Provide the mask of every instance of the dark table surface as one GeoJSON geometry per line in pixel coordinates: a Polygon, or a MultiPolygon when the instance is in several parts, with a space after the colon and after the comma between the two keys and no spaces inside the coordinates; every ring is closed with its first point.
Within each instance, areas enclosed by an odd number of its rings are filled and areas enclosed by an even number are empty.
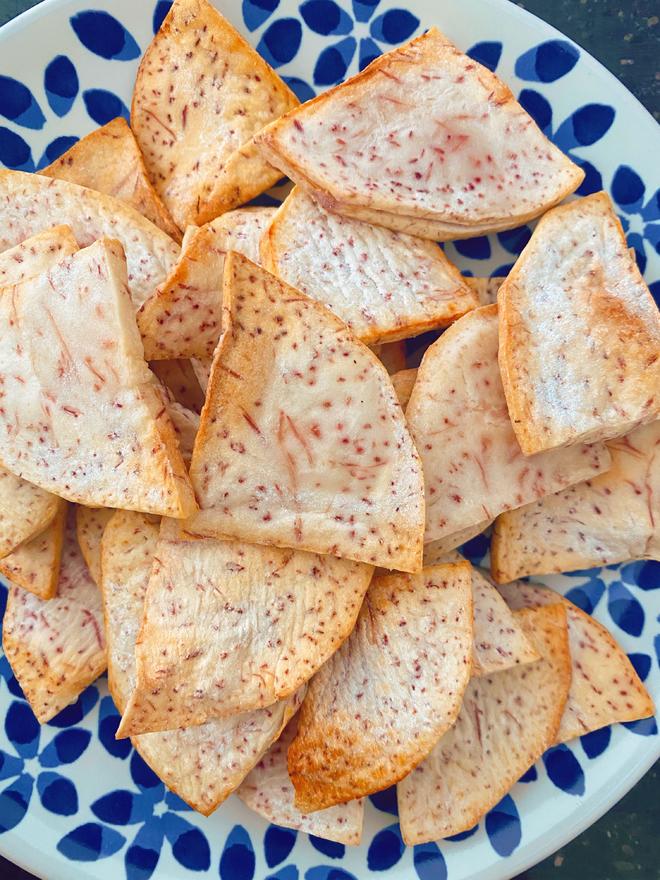
{"type": "MultiPolygon", "coordinates": [[[[656,118],[660,120],[660,0],[526,0],[517,4],[547,21],[581,45],[613,72],[656,118]]],[[[629,793],[602,818],[572,842],[533,868],[521,875],[515,880],[660,880],[660,803],[657,764],[629,793]]],[[[0,25],[36,3],[29,0],[0,0],[0,25]]],[[[31,875],[0,857],[0,880],[31,880],[31,875]]]]}

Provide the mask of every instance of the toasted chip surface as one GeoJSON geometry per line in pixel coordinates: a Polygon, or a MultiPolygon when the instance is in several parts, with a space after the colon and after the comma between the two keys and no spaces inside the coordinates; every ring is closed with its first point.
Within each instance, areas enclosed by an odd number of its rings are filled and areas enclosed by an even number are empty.
{"type": "Polygon", "coordinates": [[[250,140],[264,126],[298,104],[296,97],[273,70],[212,5],[204,0],[176,0],[143,57],[135,84],[131,114],[133,128],[151,179],[180,229],[191,223],[203,223],[223,212],[249,200],[275,183],[281,175],[265,162],[250,140]]]}
{"type": "Polygon", "coordinates": [[[56,595],[60,569],[67,510],[66,502],[58,498],[58,509],[53,519],[41,533],[21,545],[10,554],[0,560],[0,573],[9,579],[11,583],[28,591],[43,599],[49,599],[56,595]]]}
{"type": "Polygon", "coordinates": [[[401,407],[405,410],[409,401],[416,378],[417,374],[417,369],[406,369],[396,372],[391,376],[391,380],[401,407]]]}
{"type": "Polygon", "coordinates": [[[287,771],[287,750],[297,730],[297,720],[294,716],[282,734],[248,775],[236,792],[246,805],[275,825],[302,831],[329,840],[348,845],[358,845],[361,841],[364,813],[364,801],[360,799],[306,814],[299,812],[294,803],[294,789],[287,771]]]}
{"type": "Polygon", "coordinates": [[[259,262],[259,241],[275,212],[275,208],[245,208],[231,211],[188,234],[178,261],[171,274],[139,311],[138,322],[145,348],[145,356],[149,361],[178,358],[211,358],[221,333],[222,315],[222,287],[225,255],[230,250],[238,251],[254,262],[259,262]]]}
{"type": "Polygon", "coordinates": [[[608,194],[598,193],[557,208],[544,217],[499,292],[500,322],[499,360],[508,407],[519,444],[526,454],[584,441],[602,440],[626,434],[639,424],[656,419],[660,411],[660,314],[627,245],[623,230],[608,194]]]}
{"type": "Polygon", "coordinates": [[[461,710],[455,725],[442,738],[426,759],[398,785],[399,814],[402,837],[409,846],[450,836],[471,828],[512,786],[555,740],[571,682],[571,667],[565,611],[559,604],[545,608],[525,610],[517,613],[518,619],[542,656],[537,662],[471,680],[465,693],[461,710]]]}
{"type": "Polygon", "coordinates": [[[288,751],[288,770],[296,792],[295,803],[302,812],[320,809],[373,793],[397,782],[424,758],[457,717],[470,675],[473,631],[470,564],[462,563],[433,566],[415,575],[394,574],[374,576],[353,634],[312,680],[298,718],[298,732],[288,751]]]}
{"type": "MultiPolygon", "coordinates": [[[[208,815],[233,791],[277,736],[298,706],[303,694],[298,693],[268,708],[222,720],[215,720],[199,726],[133,737],[133,745],[158,776],[193,808],[208,815]]],[[[149,577],[158,540],[158,523],[153,517],[135,512],[118,511],[108,526],[102,542],[103,576],[102,586],[108,647],[108,678],[111,692],[119,710],[123,711],[135,684],[135,649],[149,577]]]]}
{"type": "Polygon", "coordinates": [[[330,210],[433,239],[453,238],[508,228],[542,213],[578,187],[584,173],[546,139],[506,86],[497,77],[461,52],[433,27],[422,36],[379,57],[357,76],[299,107],[268,127],[257,139],[266,157],[297,183],[320,196],[330,210]]]}
{"type": "Polygon", "coordinates": [[[656,421],[607,444],[612,457],[612,467],[603,474],[498,517],[494,527],[491,548],[491,570],[496,582],[503,583],[530,574],[544,574],[582,569],[640,558],[659,559],[660,553],[660,421],[656,421]]]}
{"type": "Polygon", "coordinates": [[[190,360],[181,359],[151,361],[149,365],[151,369],[168,392],[168,396],[187,409],[199,414],[204,404],[205,392],[201,387],[190,360]]]}
{"type": "Polygon", "coordinates": [[[131,206],[176,241],[181,241],[181,234],[149,180],[141,153],[130,127],[123,117],[117,117],[81,139],[55,161],[39,172],[42,176],[68,181],[109,195],[131,206]]]}
{"type": "Polygon", "coordinates": [[[84,248],[101,237],[108,236],[120,241],[125,252],[128,270],[128,282],[134,306],[139,307],[165,279],[175,264],[179,251],[177,244],[161,230],[128,205],[107,195],[61,180],[48,179],[39,175],[15,171],[0,170],[0,250],[12,247],[50,226],[65,223],[71,228],[79,246],[84,248]]]}
{"type": "Polygon", "coordinates": [[[106,238],[62,261],[46,274],[20,284],[0,296],[0,324],[4,343],[0,351],[0,374],[13,376],[12,384],[7,385],[0,414],[0,461],[18,475],[71,501],[101,506],[136,508],[183,517],[195,509],[194,498],[159,388],[145,364],[126,282],[126,268],[120,243],[106,238]]]}
{"type": "Polygon", "coordinates": [[[42,227],[34,234],[11,247],[0,254],[0,289],[16,284],[45,272],[62,259],[75,253],[78,249],[77,241],[70,226],[60,225],[41,231],[42,227]]]}
{"type": "Polygon", "coordinates": [[[208,719],[265,707],[293,693],[313,675],[351,632],[373,572],[371,566],[327,556],[213,539],[196,539],[180,531],[176,523],[164,523],[145,603],[144,618],[137,646],[137,685],[120,727],[121,735],[127,735],[200,723],[208,719]]]}
{"type": "Polygon", "coordinates": [[[92,508],[79,505],[76,509],[76,532],[79,546],[90,573],[97,586],[101,587],[101,542],[104,531],[115,510],[108,508],[92,508]]]}
{"type": "Polygon", "coordinates": [[[425,544],[459,533],[458,541],[463,540],[462,532],[491,520],[504,510],[517,507],[599,473],[609,467],[610,455],[602,445],[580,446],[547,452],[529,459],[522,454],[508,415],[497,363],[498,331],[497,305],[477,309],[456,322],[425,353],[406,412],[406,418],[423,463],[426,495],[426,521],[425,544]]]}
{"type": "Polygon", "coordinates": [[[512,609],[532,608],[561,603],[566,610],[569,643],[572,665],[572,679],[568,697],[556,739],[558,743],[565,742],[610,724],[641,719],[655,714],[653,702],[626,654],[603,625],[559,594],[543,586],[521,582],[514,582],[498,588],[512,609]]]}
{"type": "Polygon", "coordinates": [[[264,267],[291,285],[324,304],[347,324],[358,338],[368,344],[411,337],[430,329],[446,326],[458,317],[478,305],[478,300],[459,272],[435,243],[328,212],[300,187],[295,187],[277,212],[262,240],[262,262],[264,267]]]}
{"type": "Polygon", "coordinates": [[[3,650],[22,689],[37,719],[44,724],[71,702],[106,669],[106,647],[103,632],[103,617],[100,594],[88,571],[76,541],[74,516],[72,510],[68,518],[56,597],[46,601],[17,586],[10,585],[3,625],[3,650]]]}
{"type": "Polygon", "coordinates": [[[225,330],[215,354],[206,403],[191,466],[191,475],[201,510],[188,524],[189,531],[340,556],[389,568],[417,571],[421,564],[423,517],[422,476],[418,457],[385,369],[331,312],[236,253],[230,253],[225,266],[225,330]]]}

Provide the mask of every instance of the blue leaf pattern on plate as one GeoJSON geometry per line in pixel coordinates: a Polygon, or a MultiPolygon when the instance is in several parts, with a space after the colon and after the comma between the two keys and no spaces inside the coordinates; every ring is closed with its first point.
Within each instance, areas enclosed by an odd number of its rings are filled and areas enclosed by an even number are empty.
{"type": "Polygon", "coordinates": [[[515,73],[522,80],[546,83],[554,82],[569,73],[575,66],[579,58],[579,50],[574,45],[562,40],[551,40],[538,45],[522,55],[517,61],[515,67],[515,73]]]}
{"type": "Polygon", "coordinates": [[[0,163],[9,169],[30,172],[35,170],[32,154],[29,146],[21,136],[4,126],[0,126],[0,163]]]}
{"type": "Polygon", "coordinates": [[[22,83],[8,76],[0,75],[0,115],[17,124],[30,129],[42,129],[45,123],[45,118],[42,111],[30,90],[22,83]]]}
{"type": "Polygon", "coordinates": [[[301,79],[296,77],[283,77],[284,81],[302,103],[312,99],[316,96],[316,92],[308,83],[301,79]]]}
{"type": "Polygon", "coordinates": [[[392,786],[382,791],[370,795],[369,799],[376,808],[386,813],[393,815],[398,816],[397,790],[396,786],[392,786]]]}
{"type": "Polygon", "coordinates": [[[280,0],[243,0],[242,8],[243,19],[249,31],[254,31],[264,23],[273,13],[278,8],[280,0]]]}
{"type": "Polygon", "coordinates": [[[340,843],[320,838],[310,834],[309,836],[309,840],[311,844],[316,850],[333,859],[342,859],[345,853],[345,846],[340,843]]]}
{"type": "Polygon", "coordinates": [[[582,747],[587,757],[592,760],[597,757],[605,751],[609,745],[611,737],[611,728],[608,726],[584,735],[580,739],[582,747]]]}
{"type": "Polygon", "coordinates": [[[87,747],[91,739],[91,732],[82,729],[74,728],[59,732],[39,756],[39,763],[44,767],[50,768],[71,763],[79,758],[87,747]]]}
{"type": "Polygon", "coordinates": [[[86,862],[109,857],[121,849],[125,842],[125,838],[114,830],[100,824],[89,822],[77,827],[58,842],[57,850],[71,860],[86,862]]]}
{"type": "Polygon", "coordinates": [[[413,864],[418,877],[422,880],[447,880],[448,875],[446,862],[437,844],[433,843],[415,845],[413,853],[413,864]]]}
{"type": "Polygon", "coordinates": [[[314,81],[316,85],[326,86],[336,84],[344,78],[355,53],[356,41],[352,36],[347,38],[323,50],[319,56],[314,71],[314,81]]]}
{"type": "MultiPolygon", "coordinates": [[[[174,858],[184,867],[190,870],[199,871],[207,870],[210,865],[210,849],[207,839],[201,830],[191,824],[181,817],[172,812],[167,812],[162,818],[165,834],[171,845],[174,858]]],[[[242,880],[242,877],[237,877],[237,880],[242,880]]],[[[227,880],[223,876],[222,880],[227,880]]]]}
{"type": "Polygon", "coordinates": [[[78,798],[75,786],[69,779],[55,772],[44,772],[37,778],[37,788],[42,806],[49,811],[63,816],[74,815],[78,809],[78,798]]]}
{"type": "Polygon", "coordinates": [[[350,17],[332,0],[306,0],[299,8],[304,21],[311,30],[321,35],[326,36],[330,35],[337,36],[349,34],[353,28],[353,23],[350,17]]]}
{"type": "Polygon", "coordinates": [[[543,760],[547,773],[553,784],[568,794],[579,796],[583,795],[585,791],[585,783],[584,774],[578,761],[573,753],[567,746],[562,744],[548,750],[543,756],[543,760]]]}
{"type": "Polygon", "coordinates": [[[90,89],[83,92],[83,99],[87,111],[89,115],[99,126],[103,126],[115,118],[122,117],[128,121],[130,116],[128,109],[118,96],[108,90],[102,89],[90,89]]]}
{"type": "Polygon", "coordinates": [[[621,582],[615,582],[610,586],[608,594],[608,611],[613,621],[623,630],[630,635],[639,636],[643,630],[645,617],[643,607],[627,588],[621,582]]]}
{"type": "Polygon", "coordinates": [[[519,814],[514,802],[510,795],[506,795],[497,806],[487,813],[485,820],[486,833],[493,848],[500,856],[505,857],[511,855],[520,844],[522,834],[519,814]]]}
{"type": "Polygon", "coordinates": [[[172,5],[172,0],[158,0],[154,9],[152,20],[152,27],[154,34],[159,30],[172,5]]]}
{"type": "Polygon", "coordinates": [[[249,835],[245,828],[236,824],[227,837],[220,861],[219,872],[221,880],[253,880],[255,869],[255,855],[249,835]]]}
{"type": "Polygon", "coordinates": [[[266,861],[269,868],[274,867],[284,861],[289,855],[295,844],[297,837],[297,831],[284,828],[274,825],[270,825],[265,834],[264,839],[264,849],[266,861]]]}
{"type": "Polygon", "coordinates": [[[502,54],[503,46],[501,42],[491,41],[486,41],[475,44],[467,50],[466,54],[476,61],[492,71],[496,71],[498,65],[502,54]]]}
{"type": "Polygon", "coordinates": [[[62,117],[69,112],[79,91],[79,82],[76,70],[70,59],[63,55],[58,55],[47,66],[44,75],[44,87],[49,106],[56,115],[62,117]]]}
{"type": "Polygon", "coordinates": [[[90,10],[81,12],[71,17],[70,22],[73,29],[81,43],[93,53],[105,59],[112,60],[128,61],[138,58],[141,54],[138,44],[130,33],[115,17],[104,11],[94,11],[90,10]]]}
{"type": "Polygon", "coordinates": [[[397,45],[410,39],[420,25],[419,19],[407,10],[403,9],[391,9],[373,20],[370,27],[371,36],[376,40],[384,42],[391,46],[397,45]]]}
{"type": "Polygon", "coordinates": [[[277,68],[291,61],[298,51],[302,38],[302,28],[300,23],[297,19],[285,18],[273,22],[264,33],[256,49],[272,67],[277,68]]]}
{"type": "Polygon", "coordinates": [[[367,856],[367,863],[370,871],[383,871],[389,869],[401,859],[405,846],[402,840],[398,824],[393,824],[378,832],[373,838],[369,846],[367,856]]]}

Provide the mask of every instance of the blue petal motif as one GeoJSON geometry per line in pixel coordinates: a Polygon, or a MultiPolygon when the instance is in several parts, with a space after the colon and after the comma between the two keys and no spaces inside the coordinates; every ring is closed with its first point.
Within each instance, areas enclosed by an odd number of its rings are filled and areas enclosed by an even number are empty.
{"type": "Polygon", "coordinates": [[[490,277],[494,278],[497,277],[506,277],[510,273],[513,268],[513,263],[508,263],[497,267],[496,269],[491,272],[490,277]]]}
{"type": "Polygon", "coordinates": [[[139,57],[141,53],[138,44],[127,29],[115,18],[106,11],[82,11],[69,19],[71,25],[79,40],[87,49],[105,59],[112,60],[128,61],[139,57]]]}
{"type": "Polygon", "coordinates": [[[19,125],[32,129],[42,129],[45,122],[45,117],[29,88],[19,81],[7,76],[0,75],[0,114],[19,125]]]}
{"type": "Polygon", "coordinates": [[[463,544],[460,549],[461,554],[469,559],[474,565],[482,562],[488,551],[490,546],[490,538],[485,534],[481,533],[463,544]]]}
{"type": "Polygon", "coordinates": [[[583,795],[585,791],[585,780],[583,771],[576,757],[566,746],[562,744],[548,750],[543,756],[543,760],[548,776],[555,786],[569,794],[579,796],[583,795]]]}
{"type": "Polygon", "coordinates": [[[249,31],[254,31],[269,18],[279,5],[280,0],[243,0],[242,9],[243,19],[249,31]]]}
{"type": "Polygon", "coordinates": [[[356,47],[356,41],[352,36],[347,38],[323,50],[320,54],[315,66],[313,77],[315,85],[333,85],[343,80],[354,55],[356,47]]]}
{"type": "Polygon", "coordinates": [[[538,777],[538,772],[535,765],[532,765],[520,778],[518,781],[521,783],[528,783],[536,781],[538,777]]]}
{"type": "Polygon", "coordinates": [[[226,840],[220,860],[219,871],[221,880],[253,880],[255,869],[255,854],[249,834],[243,826],[235,825],[230,832],[226,840]]]}
{"type": "Polygon", "coordinates": [[[638,210],[645,195],[645,187],[644,183],[640,177],[630,166],[625,165],[621,165],[617,168],[612,182],[611,191],[612,197],[616,203],[624,207],[629,212],[638,210]]]}
{"type": "Polygon", "coordinates": [[[79,696],[76,702],[66,707],[62,710],[52,719],[48,723],[49,727],[64,728],[74,726],[84,719],[95,706],[99,698],[99,693],[96,687],[90,686],[79,696]]]}
{"type": "Polygon", "coordinates": [[[454,241],[454,246],[460,255],[473,259],[489,259],[491,255],[491,250],[489,241],[486,236],[482,236],[473,238],[454,241]]]}
{"type": "Polygon", "coordinates": [[[70,860],[87,862],[109,857],[121,849],[125,842],[125,838],[114,830],[96,823],[89,822],[79,826],[61,839],[57,845],[57,850],[70,860]]]}
{"type": "Polygon", "coordinates": [[[26,759],[34,757],[37,753],[39,747],[40,733],[40,727],[32,711],[27,704],[13,701],[10,706],[5,718],[5,731],[16,751],[21,757],[26,759]]]}
{"type": "Polygon", "coordinates": [[[566,598],[588,614],[592,614],[605,592],[605,587],[603,581],[598,577],[590,577],[587,583],[571,589],[566,594],[566,598]]]}
{"type": "Polygon", "coordinates": [[[418,877],[422,880],[447,880],[448,873],[446,863],[441,851],[435,843],[428,843],[414,846],[413,859],[413,864],[418,877]]]}
{"type": "Polygon", "coordinates": [[[497,234],[498,241],[506,251],[516,256],[520,254],[531,238],[531,230],[527,225],[513,229],[504,231],[497,234]]]}
{"type": "Polygon", "coordinates": [[[169,790],[165,792],[165,802],[168,807],[169,808],[178,812],[188,812],[192,811],[192,808],[173,792],[169,790]]]}
{"type": "Polygon", "coordinates": [[[24,763],[23,759],[10,754],[0,749],[0,781],[18,776],[23,771],[24,763]]]}
{"type": "Polygon", "coordinates": [[[264,848],[266,863],[269,868],[276,866],[282,862],[287,858],[294,846],[297,838],[297,832],[274,825],[270,825],[265,834],[264,839],[264,848]]]}
{"type": "Polygon", "coordinates": [[[485,821],[486,831],[491,845],[498,855],[506,857],[512,854],[519,845],[521,840],[521,824],[519,815],[514,802],[510,795],[506,795],[486,816],[485,821]]]}
{"type": "Polygon", "coordinates": [[[610,128],[615,118],[615,111],[612,106],[601,104],[587,104],[575,111],[558,129],[553,140],[562,150],[567,151],[580,146],[590,146],[602,138],[610,128]]]}
{"type": "Polygon", "coordinates": [[[608,610],[611,617],[618,626],[627,633],[633,636],[639,636],[643,630],[645,618],[644,611],[641,605],[628,589],[621,582],[615,582],[609,587],[608,598],[608,610]]]}
{"type": "Polygon", "coordinates": [[[552,117],[552,107],[545,97],[538,92],[532,89],[523,89],[520,94],[518,99],[520,104],[533,119],[541,130],[547,135],[551,134],[552,117]]]}
{"type": "Polygon", "coordinates": [[[585,173],[585,177],[583,181],[576,191],[577,195],[585,196],[603,190],[603,183],[601,174],[591,163],[585,160],[579,160],[574,156],[570,156],[585,173]]]}
{"type": "Polygon", "coordinates": [[[322,866],[315,866],[307,870],[304,876],[306,880],[356,880],[354,875],[338,867],[321,865],[322,866]]]}
{"type": "Polygon", "coordinates": [[[643,590],[648,591],[660,589],[660,562],[653,560],[633,562],[623,566],[620,575],[622,580],[643,590]]]}
{"type": "Polygon", "coordinates": [[[623,725],[626,729],[635,734],[641,736],[655,736],[658,732],[657,724],[654,717],[648,718],[630,722],[624,722],[623,725]]]}
{"type": "Polygon", "coordinates": [[[645,681],[649,674],[651,667],[651,658],[649,655],[642,653],[630,653],[628,657],[641,681],[645,681]]]}
{"type": "Polygon", "coordinates": [[[360,71],[364,70],[370,63],[382,54],[378,45],[370,38],[364,38],[360,40],[359,47],[359,67],[360,71]]]}
{"type": "Polygon", "coordinates": [[[62,117],[68,113],[78,93],[79,82],[76,70],[70,59],[63,55],[58,55],[46,67],[44,75],[44,87],[49,105],[57,116],[62,117]]]}
{"type": "Polygon", "coordinates": [[[72,728],[58,733],[39,756],[39,762],[43,767],[51,768],[76,761],[83,753],[89,744],[91,737],[91,732],[78,728],[72,728]]]}
{"type": "Polygon", "coordinates": [[[273,874],[268,876],[265,880],[299,880],[299,873],[298,868],[294,865],[287,865],[273,874]]]}
{"type": "Polygon", "coordinates": [[[291,61],[297,53],[302,39],[302,27],[298,19],[290,18],[283,18],[272,23],[264,33],[256,49],[272,67],[276,68],[291,61]]]}
{"type": "MultiPolygon", "coordinates": [[[[74,136],[60,136],[49,143],[46,148],[37,165],[37,170],[41,170],[56,160],[75,144],[79,140],[74,136]]],[[[56,721],[59,715],[47,723],[57,726],[56,721]]],[[[69,707],[66,707],[62,712],[66,712],[69,707]]]]}
{"type": "Polygon", "coordinates": [[[656,253],[660,254],[660,224],[648,224],[645,226],[644,233],[646,238],[653,247],[656,253]]]}
{"type": "Polygon", "coordinates": [[[162,823],[159,819],[154,817],[147,821],[141,828],[133,841],[127,849],[124,858],[127,880],[149,880],[158,863],[163,842],[164,834],[162,823]]]}
{"type": "Polygon", "coordinates": [[[367,863],[370,871],[382,871],[387,870],[397,863],[402,857],[405,847],[402,840],[398,823],[389,826],[377,833],[372,840],[367,853],[367,863]]]}
{"type": "Polygon", "coordinates": [[[657,305],[660,307],[660,281],[657,281],[649,285],[649,289],[657,305]]]}
{"type": "Polygon", "coordinates": [[[123,117],[128,121],[129,117],[129,113],[128,109],[118,96],[108,90],[100,89],[90,89],[83,92],[83,98],[87,112],[92,119],[100,126],[105,125],[113,119],[119,117],[123,117]]]}
{"type": "Polygon", "coordinates": [[[152,25],[153,33],[156,34],[160,28],[172,5],[172,0],[158,0],[154,9],[152,20],[152,25]]]}
{"type": "Polygon", "coordinates": [[[114,738],[120,721],[120,717],[110,696],[105,696],[101,701],[99,709],[98,736],[101,743],[108,753],[117,758],[124,759],[131,753],[132,749],[131,743],[128,738],[118,740],[114,738]]]}
{"type": "Polygon", "coordinates": [[[647,222],[660,220],[660,189],[658,189],[644,207],[641,213],[644,220],[647,222]]]}
{"type": "Polygon", "coordinates": [[[296,77],[283,77],[283,79],[286,84],[294,93],[302,103],[312,99],[316,96],[314,89],[305,81],[296,77]]]}
{"type": "Polygon", "coordinates": [[[75,786],[72,781],[55,772],[45,772],[40,774],[37,780],[37,788],[42,805],[47,810],[58,815],[66,816],[75,814],[78,809],[78,799],[75,786]]]}
{"type": "Polygon", "coordinates": [[[404,42],[410,38],[420,25],[420,20],[406,9],[391,9],[374,19],[370,27],[371,36],[375,39],[393,45],[397,45],[404,42]]]}
{"type": "Polygon", "coordinates": [[[0,163],[10,169],[31,172],[35,170],[34,163],[29,145],[25,141],[21,136],[7,128],[0,126],[0,163]]]}
{"type": "Polygon", "coordinates": [[[306,0],[299,8],[304,21],[313,32],[325,36],[331,35],[340,36],[349,34],[353,28],[353,23],[350,17],[332,0],[306,0]]]}
{"type": "Polygon", "coordinates": [[[309,834],[309,841],[316,850],[333,859],[342,859],[345,853],[345,847],[343,844],[325,839],[309,834]]]}
{"type": "Polygon", "coordinates": [[[95,816],[102,821],[111,824],[120,826],[145,822],[152,815],[152,804],[140,795],[127,790],[116,790],[108,793],[95,801],[91,805],[91,809],[95,816]]]}
{"type": "Polygon", "coordinates": [[[10,831],[20,823],[25,815],[31,798],[34,782],[33,777],[28,774],[24,774],[0,793],[0,833],[10,831]]]}
{"type": "Polygon", "coordinates": [[[144,761],[138,753],[134,751],[131,757],[130,764],[130,771],[133,781],[143,794],[148,797],[151,802],[155,803],[163,799],[164,791],[164,786],[162,782],[159,778],[144,761]]]}
{"type": "Polygon", "coordinates": [[[454,835],[446,837],[445,840],[453,842],[459,842],[468,838],[475,834],[479,828],[479,824],[475,824],[472,828],[454,835]]]}
{"type": "Polygon", "coordinates": [[[166,836],[172,847],[172,854],[178,863],[189,870],[200,871],[208,870],[210,866],[210,848],[207,840],[203,832],[175,813],[168,812],[162,817],[162,821],[166,836]]]}
{"type": "Polygon", "coordinates": [[[366,22],[370,20],[375,10],[379,4],[381,0],[352,0],[353,13],[356,21],[361,22],[366,22]]]}
{"type": "Polygon", "coordinates": [[[397,789],[395,785],[381,791],[373,794],[368,797],[375,807],[381,811],[398,817],[397,789]]]}
{"type": "Polygon", "coordinates": [[[574,45],[562,40],[552,40],[541,44],[531,49],[518,58],[515,67],[515,73],[520,79],[546,83],[553,82],[569,73],[573,69],[579,58],[579,51],[574,45]]]}
{"type": "Polygon", "coordinates": [[[584,735],[580,739],[582,747],[586,755],[589,759],[593,759],[597,757],[605,751],[609,745],[611,737],[611,727],[608,726],[584,735]]]}
{"type": "Polygon", "coordinates": [[[465,53],[471,58],[484,66],[494,72],[498,65],[501,58],[503,47],[502,42],[490,41],[485,41],[474,45],[465,53]]]}

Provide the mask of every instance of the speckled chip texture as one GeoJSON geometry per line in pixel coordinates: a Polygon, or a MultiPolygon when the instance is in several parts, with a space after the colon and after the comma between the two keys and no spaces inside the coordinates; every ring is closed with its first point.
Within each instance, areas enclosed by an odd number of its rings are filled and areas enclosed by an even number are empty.
{"type": "Polygon", "coordinates": [[[411,337],[431,329],[445,326],[479,304],[476,295],[436,243],[328,212],[300,187],[295,187],[280,208],[265,234],[261,243],[262,265],[289,284],[324,304],[347,324],[358,338],[368,344],[411,337]]]}
{"type": "MultiPolygon", "coordinates": [[[[158,776],[189,805],[205,815],[211,813],[237,786],[277,736],[298,706],[303,695],[299,693],[269,708],[189,728],[146,734],[132,738],[133,745],[158,776]]],[[[149,577],[158,540],[159,527],[156,519],[136,512],[119,511],[108,526],[102,542],[103,576],[102,587],[108,648],[108,678],[110,690],[119,711],[123,711],[135,684],[135,649],[149,577]]]]}
{"type": "Polygon", "coordinates": [[[173,221],[149,180],[139,148],[128,124],[123,117],[118,117],[79,140],[67,151],[39,173],[46,177],[68,181],[109,195],[131,206],[176,241],[181,241],[181,232],[173,221]]]}
{"type": "Polygon", "coordinates": [[[422,36],[377,58],[363,72],[291,112],[267,128],[257,139],[267,159],[319,199],[328,210],[433,240],[468,237],[518,226],[548,209],[578,187],[585,174],[558,149],[552,145],[498,77],[461,52],[434,27],[422,36]]]}
{"type": "Polygon", "coordinates": [[[60,568],[67,511],[67,503],[58,498],[58,510],[52,521],[40,534],[28,541],[0,560],[0,574],[7,578],[11,583],[24,589],[43,599],[50,599],[56,594],[60,568]]]}
{"type": "Polygon", "coordinates": [[[137,648],[137,685],[120,725],[120,736],[203,723],[207,719],[265,707],[293,693],[310,678],[347,637],[352,630],[373,572],[370,566],[328,556],[186,535],[171,521],[163,525],[151,579],[145,601],[144,616],[137,648]]]}
{"type": "Polygon", "coordinates": [[[456,724],[439,742],[426,759],[398,785],[399,820],[404,843],[411,845],[437,840],[470,829],[503,797],[526,770],[555,742],[571,681],[571,662],[568,644],[566,614],[561,604],[544,608],[524,610],[517,613],[518,619],[542,656],[541,660],[484,677],[473,678],[467,688],[456,724]]]}
{"type": "Polygon", "coordinates": [[[57,225],[47,229],[39,226],[39,231],[11,247],[3,242],[0,247],[5,246],[9,248],[0,253],[0,289],[14,285],[45,272],[58,262],[76,252],[79,248],[71,227],[66,225],[57,225]]]}
{"type": "Polygon", "coordinates": [[[237,794],[245,804],[268,821],[278,826],[297,830],[346,845],[357,845],[361,842],[364,814],[364,799],[354,800],[310,813],[301,813],[296,807],[294,801],[295,792],[287,771],[287,750],[297,731],[297,717],[293,717],[281,736],[255,766],[238,789],[237,794]]]}
{"type": "Polygon", "coordinates": [[[197,432],[199,428],[199,416],[194,412],[184,407],[176,401],[169,403],[167,407],[168,414],[175,432],[181,454],[185,464],[189,465],[191,459],[197,432]]]}
{"type": "Polygon", "coordinates": [[[275,208],[246,208],[228,212],[209,223],[188,233],[179,259],[171,274],[138,312],[138,326],[142,334],[146,359],[151,360],[182,358],[211,358],[221,333],[223,272],[226,253],[230,250],[236,250],[255,262],[259,263],[259,241],[275,212],[275,208]]]}
{"type": "Polygon", "coordinates": [[[207,397],[191,466],[191,476],[201,510],[187,524],[188,531],[339,556],[391,569],[420,570],[424,511],[422,474],[419,460],[387,373],[372,352],[357,340],[340,320],[320,304],[282,282],[235,252],[228,254],[225,269],[225,330],[215,354],[207,397]]]}
{"type": "Polygon", "coordinates": [[[568,635],[572,665],[572,682],[556,739],[557,743],[561,743],[614,723],[632,721],[652,716],[655,710],[652,700],[627,656],[604,626],[559,594],[543,586],[522,582],[515,582],[499,588],[512,609],[532,608],[561,603],[565,610],[568,623],[568,635]]]}
{"type": "Polygon", "coordinates": [[[491,546],[491,570],[496,582],[503,583],[528,575],[556,573],[612,564],[638,558],[660,559],[660,421],[656,421],[607,444],[612,455],[612,466],[607,472],[555,494],[500,516],[495,523],[491,546]]]}
{"type": "Polygon", "coordinates": [[[74,516],[71,510],[67,524],[56,598],[43,600],[15,585],[10,585],[3,625],[3,650],[30,706],[40,723],[46,723],[71,702],[106,669],[106,648],[103,630],[103,615],[100,593],[89,573],[76,541],[74,516]]]}
{"type": "Polygon", "coordinates": [[[76,530],[78,543],[84,559],[91,575],[97,585],[101,587],[101,542],[104,531],[115,510],[107,508],[91,508],[80,505],[76,507],[76,530]]]}
{"type": "Polygon", "coordinates": [[[5,387],[0,418],[0,459],[5,466],[23,478],[72,501],[98,506],[134,508],[181,517],[188,515],[197,507],[159,387],[145,364],[126,282],[126,266],[120,243],[105,238],[58,264],[47,273],[0,294],[0,322],[3,344],[0,350],[0,375],[5,387]]]}
{"type": "Polygon", "coordinates": [[[207,0],[175,0],[161,27],[143,56],[135,84],[131,113],[131,122],[153,184],[179,227],[204,223],[220,214],[249,200],[277,182],[281,174],[263,159],[252,142],[252,135],[300,102],[274,71],[207,0]]]}
{"type": "Polygon", "coordinates": [[[610,465],[610,455],[603,445],[579,445],[526,458],[521,452],[507,410],[498,367],[498,307],[494,305],[477,309],[457,321],[425,353],[406,412],[406,418],[423,463],[426,495],[426,522],[425,543],[444,539],[446,552],[449,537],[455,536],[455,546],[465,540],[464,531],[475,527],[479,532],[502,511],[520,506],[601,472],[610,465]]]}
{"type": "Polygon", "coordinates": [[[179,253],[178,245],[160,229],[128,205],[112,197],[64,180],[55,180],[24,172],[0,170],[0,251],[12,247],[50,226],[63,223],[70,226],[79,246],[84,248],[103,236],[115,238],[122,244],[126,257],[129,289],[135,308],[139,307],[172,270],[179,253]]]}
{"type": "Polygon", "coordinates": [[[296,792],[295,806],[306,813],[374,793],[397,782],[415,767],[456,720],[470,675],[473,633],[471,576],[468,562],[434,566],[414,575],[396,574],[376,575],[368,591],[355,628],[346,643],[313,678],[298,718],[298,732],[288,751],[288,770],[296,792]]]}
{"type": "Polygon", "coordinates": [[[521,449],[528,454],[580,442],[610,439],[629,432],[640,423],[652,421],[660,412],[660,313],[629,250],[621,224],[607,194],[601,192],[563,205],[544,216],[498,294],[499,309],[500,367],[509,412],[521,449]]]}
{"type": "Polygon", "coordinates": [[[417,374],[417,369],[406,369],[396,372],[391,376],[391,380],[394,387],[397,398],[404,411],[409,401],[416,378],[417,374]]]}

